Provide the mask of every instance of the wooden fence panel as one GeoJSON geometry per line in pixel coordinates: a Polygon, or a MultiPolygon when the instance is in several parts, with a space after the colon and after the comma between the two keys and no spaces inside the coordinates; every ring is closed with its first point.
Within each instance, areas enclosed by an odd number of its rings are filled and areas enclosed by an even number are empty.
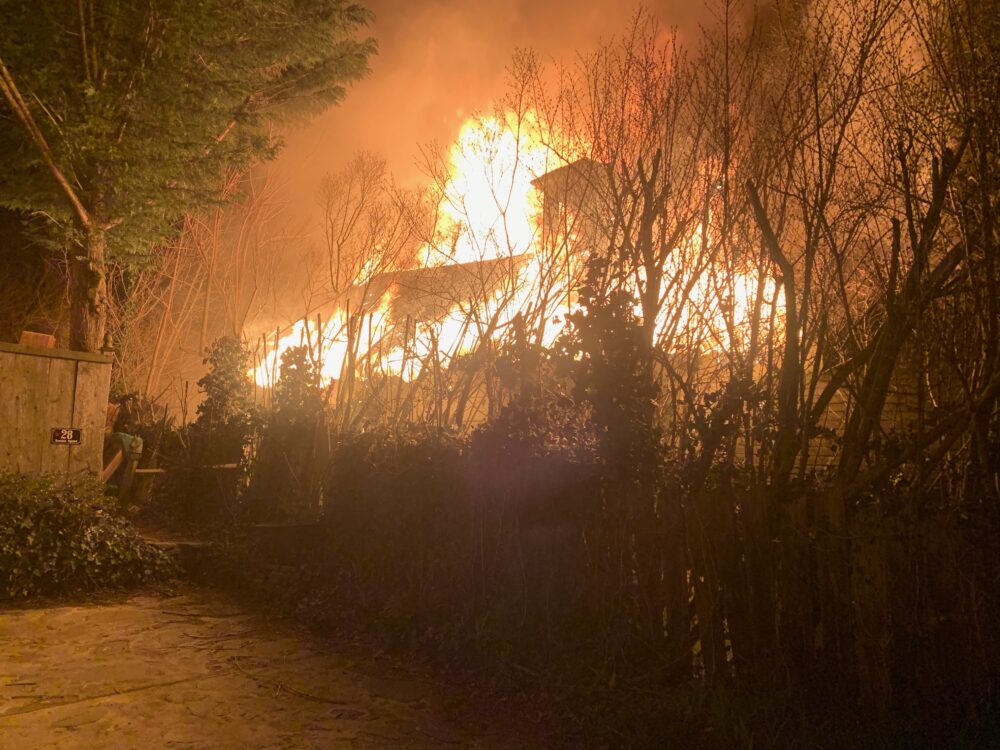
{"type": "Polygon", "coordinates": [[[103,467],[103,443],[106,420],[110,382],[110,366],[86,361],[78,361],[77,366],[77,377],[73,410],[73,425],[83,429],[83,443],[79,446],[71,446],[69,459],[70,471],[84,471],[99,475],[103,467]]]}
{"type": "MultiPolygon", "coordinates": [[[[35,439],[41,454],[39,465],[42,473],[64,473],[70,470],[69,450],[54,450],[59,447],[68,448],[68,446],[52,446],[50,440],[49,423],[65,420],[65,415],[72,414],[76,385],[76,368],[69,362],[63,363],[57,360],[48,359],[50,366],[48,375],[47,390],[44,396],[46,403],[44,422],[36,425],[37,432],[35,439]]],[[[77,426],[68,424],[64,426],[77,426]]]]}
{"type": "Polygon", "coordinates": [[[103,446],[112,361],[105,355],[0,343],[0,469],[34,475],[45,473],[74,474],[81,473],[100,474],[103,462],[103,446]],[[81,430],[80,445],[52,444],[51,437],[52,428],[75,428],[81,430]]]}

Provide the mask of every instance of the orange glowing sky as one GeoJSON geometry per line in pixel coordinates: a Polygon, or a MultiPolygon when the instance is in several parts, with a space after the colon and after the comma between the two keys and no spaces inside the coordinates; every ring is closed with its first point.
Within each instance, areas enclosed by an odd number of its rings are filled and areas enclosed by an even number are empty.
{"type": "MultiPolygon", "coordinates": [[[[278,184],[287,222],[298,226],[294,253],[320,241],[317,189],[325,175],[339,169],[361,149],[383,157],[400,184],[426,182],[417,163],[421,146],[435,143],[446,147],[453,142],[477,144],[483,137],[498,148],[497,154],[518,154],[526,161],[516,169],[511,163],[512,194],[526,203],[506,204],[505,237],[514,229],[516,247],[506,247],[507,252],[524,253],[532,243],[530,180],[544,171],[548,153],[542,145],[521,141],[496,120],[469,122],[470,115],[489,110],[506,94],[506,67],[517,48],[531,48],[541,59],[572,64],[574,57],[627,32],[636,8],[613,0],[573,3],[515,0],[486,2],[370,0],[378,18],[370,32],[378,39],[381,52],[372,62],[372,74],[351,89],[345,102],[303,127],[285,134],[287,147],[269,173],[278,184]]],[[[458,146],[450,151],[451,170],[462,208],[472,215],[453,215],[443,209],[444,220],[472,227],[453,248],[456,258],[435,257],[431,251],[420,260],[428,265],[493,257],[487,242],[495,224],[495,170],[482,168],[483,150],[458,146]]],[[[679,0],[664,0],[645,9],[665,28],[674,27],[682,40],[696,36],[704,11],[699,5],[679,0]]],[[[346,348],[336,314],[327,321],[323,347],[330,357],[325,377],[338,378],[346,348]]],[[[300,344],[303,309],[294,306],[278,314],[265,330],[300,319],[283,337],[281,348],[300,344]]],[[[453,336],[446,337],[442,326],[436,340],[447,340],[456,353],[463,351],[466,317],[458,313],[441,324],[454,323],[453,336]]],[[[260,385],[268,382],[278,358],[274,353],[255,375],[260,385]]],[[[516,314],[520,295],[500,306],[516,314]]],[[[526,277],[521,295],[533,288],[526,277]]],[[[304,273],[311,274],[308,262],[299,266],[304,273]]],[[[294,305],[299,302],[293,295],[286,300],[294,305]]]]}
{"type": "MultiPolygon", "coordinates": [[[[516,49],[531,49],[543,60],[572,64],[576,54],[587,52],[626,33],[639,4],[620,0],[361,0],[377,14],[370,31],[380,44],[368,76],[350,88],[345,101],[302,126],[282,132],[286,146],[265,171],[278,199],[279,222],[287,236],[294,238],[289,252],[305,257],[323,245],[318,192],[324,176],[342,169],[358,151],[368,151],[384,159],[399,185],[413,187],[428,183],[418,164],[421,146],[436,145],[445,149],[455,140],[463,123],[473,114],[488,110],[507,93],[507,68],[516,49]]],[[[642,5],[666,30],[675,27],[681,40],[698,41],[700,25],[712,21],[701,0],[652,0],[642,5]]],[[[257,322],[266,328],[284,324],[303,313],[299,281],[289,279],[290,287],[275,296],[275,310],[257,322]]],[[[309,274],[309,265],[289,256],[289,265],[309,274]]]]}
{"type": "MultiPolygon", "coordinates": [[[[577,51],[585,51],[625,31],[638,5],[614,0],[369,0],[365,3],[377,14],[372,30],[381,50],[372,62],[370,75],[351,89],[345,101],[306,125],[285,134],[286,147],[271,171],[281,182],[291,205],[312,209],[315,191],[323,175],[342,166],[358,150],[368,150],[386,159],[398,179],[407,184],[421,179],[417,161],[418,147],[434,142],[448,144],[471,113],[487,108],[505,92],[505,70],[516,48],[532,48],[541,58],[570,61],[577,51]]],[[[659,0],[644,5],[664,26],[675,26],[681,35],[696,35],[705,12],[700,0],[659,0]]]]}

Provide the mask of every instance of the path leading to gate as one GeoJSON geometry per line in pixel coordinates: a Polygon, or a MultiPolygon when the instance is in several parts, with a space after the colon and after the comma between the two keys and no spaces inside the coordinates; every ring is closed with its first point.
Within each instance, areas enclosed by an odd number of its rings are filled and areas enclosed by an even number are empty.
{"type": "Polygon", "coordinates": [[[262,748],[431,748],[454,747],[508,748],[536,746],[517,731],[522,724],[500,713],[471,708],[462,691],[397,666],[383,657],[364,657],[364,647],[352,643],[346,649],[266,621],[210,590],[194,589],[177,596],[139,595],[124,601],[78,606],[61,606],[0,612],[0,746],[3,750],[137,748],[262,748]]]}

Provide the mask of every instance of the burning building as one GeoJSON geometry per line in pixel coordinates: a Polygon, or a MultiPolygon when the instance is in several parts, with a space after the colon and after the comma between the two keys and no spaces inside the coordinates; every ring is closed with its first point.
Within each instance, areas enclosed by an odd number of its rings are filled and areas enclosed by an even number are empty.
{"type": "Polygon", "coordinates": [[[356,369],[360,364],[412,381],[432,358],[441,366],[505,334],[517,314],[536,322],[540,342],[551,342],[559,330],[553,316],[567,313],[575,277],[583,266],[580,237],[593,234],[597,212],[591,212],[585,233],[582,212],[569,208],[594,194],[590,183],[599,165],[586,159],[546,171],[553,156],[545,146],[516,135],[492,118],[464,130],[451,154],[451,175],[442,192],[433,239],[420,248],[416,267],[383,270],[357,282],[313,317],[303,319],[265,346],[254,374],[257,383],[265,388],[274,382],[283,351],[302,344],[317,352],[316,359],[324,381],[340,380],[347,365],[356,369]]]}
{"type": "MultiPolygon", "coordinates": [[[[447,373],[457,361],[494,356],[496,344],[511,335],[515,321],[529,343],[547,348],[555,342],[577,304],[577,293],[584,281],[588,258],[606,256],[621,243],[625,211],[637,215],[633,185],[624,184],[639,175],[618,175],[610,165],[585,157],[566,163],[539,139],[490,118],[467,125],[451,152],[450,173],[441,190],[433,236],[418,249],[415,267],[389,268],[361,276],[317,317],[303,319],[261,351],[254,379],[265,389],[275,382],[284,350],[306,344],[323,379],[343,400],[344,380],[374,381],[395,378],[406,383],[433,379],[437,391],[460,390],[463,416],[471,393],[491,387],[485,374],[475,383],[449,384],[447,373]]],[[[760,281],[755,273],[713,268],[706,258],[705,221],[693,218],[660,242],[672,244],[656,248],[657,266],[650,270],[637,263],[633,277],[623,281],[639,300],[653,273],[660,277],[657,300],[637,302],[635,312],[663,357],[693,359],[682,368],[703,370],[706,378],[718,378],[720,356],[736,337],[747,335],[755,295],[765,298],[764,313],[781,302],[773,278],[760,281]]]]}

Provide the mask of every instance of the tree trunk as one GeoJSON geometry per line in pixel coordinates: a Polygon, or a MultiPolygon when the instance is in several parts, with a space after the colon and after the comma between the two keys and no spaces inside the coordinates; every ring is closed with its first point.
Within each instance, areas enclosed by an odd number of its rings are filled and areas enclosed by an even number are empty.
{"type": "Polygon", "coordinates": [[[85,229],[82,249],[84,254],[73,256],[70,261],[70,348],[77,351],[97,352],[103,344],[107,313],[108,296],[105,269],[105,232],[94,223],[85,229]]]}

